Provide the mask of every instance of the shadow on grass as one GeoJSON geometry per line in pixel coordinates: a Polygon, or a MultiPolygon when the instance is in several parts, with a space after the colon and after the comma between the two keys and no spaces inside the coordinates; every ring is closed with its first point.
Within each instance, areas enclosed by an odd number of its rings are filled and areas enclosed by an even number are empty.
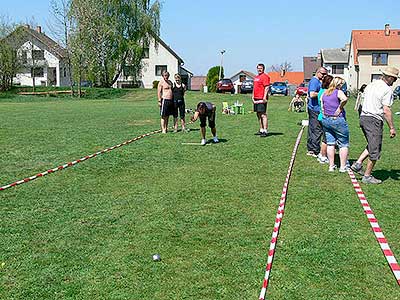
{"type": "Polygon", "coordinates": [[[268,132],[268,136],[279,136],[284,134],[280,132],[268,132]]]}
{"type": "Polygon", "coordinates": [[[379,170],[373,171],[373,175],[377,178],[382,179],[380,180],[384,181],[390,178],[394,180],[399,180],[400,178],[400,170],[395,170],[391,169],[393,170],[379,170]]]}
{"type": "Polygon", "coordinates": [[[218,138],[219,142],[220,143],[213,143],[213,140],[211,139],[208,140],[207,143],[214,144],[225,143],[229,141],[226,139],[222,139],[218,138]]]}

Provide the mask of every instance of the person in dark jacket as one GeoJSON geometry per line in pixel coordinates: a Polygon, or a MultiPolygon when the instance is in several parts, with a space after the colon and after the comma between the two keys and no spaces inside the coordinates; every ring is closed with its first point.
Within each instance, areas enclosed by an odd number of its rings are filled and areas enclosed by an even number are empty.
{"type": "Polygon", "coordinates": [[[191,119],[192,122],[195,122],[198,118],[200,119],[201,137],[201,145],[206,145],[207,142],[206,137],[206,122],[208,118],[208,126],[210,127],[213,137],[213,141],[214,143],[218,143],[219,141],[217,137],[216,131],[215,116],[216,107],[213,103],[209,102],[199,102],[197,106],[197,108],[194,114],[191,119]]]}

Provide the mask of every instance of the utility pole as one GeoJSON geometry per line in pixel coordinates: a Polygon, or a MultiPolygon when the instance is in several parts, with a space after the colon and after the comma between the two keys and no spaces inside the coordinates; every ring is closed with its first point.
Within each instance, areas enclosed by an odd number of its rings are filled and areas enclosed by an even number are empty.
{"type": "Polygon", "coordinates": [[[227,50],[222,50],[220,51],[221,55],[221,62],[219,72],[219,80],[223,79],[221,78],[222,74],[223,59],[223,55],[226,51],[227,50]]]}

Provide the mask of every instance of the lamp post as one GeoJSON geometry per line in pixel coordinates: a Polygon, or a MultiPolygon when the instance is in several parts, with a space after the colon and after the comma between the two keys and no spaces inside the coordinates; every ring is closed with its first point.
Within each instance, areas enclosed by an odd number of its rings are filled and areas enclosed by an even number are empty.
{"type": "Polygon", "coordinates": [[[221,55],[221,61],[219,73],[219,80],[221,80],[222,73],[223,59],[223,55],[226,51],[227,50],[222,50],[220,51],[221,55]]]}

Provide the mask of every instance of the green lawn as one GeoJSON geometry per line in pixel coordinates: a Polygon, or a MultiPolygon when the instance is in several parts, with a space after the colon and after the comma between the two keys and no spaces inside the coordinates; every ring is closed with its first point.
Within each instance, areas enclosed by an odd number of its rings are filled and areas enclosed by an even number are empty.
{"type": "MultiPolygon", "coordinates": [[[[258,299],[264,275],[269,245],[278,205],[293,147],[300,128],[296,123],[307,118],[305,113],[293,113],[286,111],[290,98],[276,96],[271,99],[269,108],[271,136],[263,139],[253,135],[258,128],[255,115],[251,113],[237,116],[217,115],[217,131],[222,143],[201,147],[181,144],[187,142],[200,142],[199,124],[190,125],[192,132],[151,136],[64,170],[16,187],[0,192],[0,299],[258,299]],[[152,253],[160,253],[162,262],[152,262],[152,253]]],[[[305,155],[306,131],[300,145],[289,188],[287,201],[267,295],[267,299],[400,299],[400,290],[375,239],[347,174],[328,173],[326,166],[305,155]]],[[[109,147],[160,127],[155,90],[134,90],[127,92],[99,92],[89,99],[16,96],[10,93],[0,96],[1,186],[109,147]]],[[[383,157],[377,164],[375,175],[385,181],[381,186],[362,186],[370,204],[395,255],[400,259],[400,146],[400,137],[389,140],[387,126],[385,130],[383,157]]],[[[212,101],[222,108],[222,102],[244,101],[247,111],[251,110],[249,95],[225,95],[188,92],[187,107],[193,108],[199,100],[212,101]]],[[[352,99],[347,108],[351,134],[350,158],[355,159],[365,146],[352,99]]],[[[399,135],[399,116],[394,116],[399,135]]],[[[400,107],[397,101],[392,110],[399,111],[400,107]]]]}

